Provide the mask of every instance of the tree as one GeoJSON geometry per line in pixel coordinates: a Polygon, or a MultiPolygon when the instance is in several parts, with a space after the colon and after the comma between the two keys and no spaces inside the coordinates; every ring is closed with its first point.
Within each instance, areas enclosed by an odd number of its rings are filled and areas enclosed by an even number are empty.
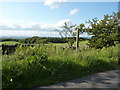
{"type": "Polygon", "coordinates": [[[76,26],[76,25],[67,26],[69,25],[65,22],[63,26],[61,27],[61,31],[60,29],[56,29],[56,32],[57,30],[62,38],[65,37],[66,37],[66,39],[68,42],[69,47],[72,47],[75,41],[75,38],[73,34],[72,33],[72,32],[76,26]]]}
{"type": "Polygon", "coordinates": [[[118,33],[118,27],[119,29],[118,22],[119,24],[118,20],[120,13],[119,11],[118,13],[114,13],[111,15],[104,15],[104,19],[100,20],[99,20],[96,18],[91,20],[90,22],[90,19],[87,23],[91,24],[90,25],[86,30],[86,33],[87,31],[89,35],[93,35],[91,39],[89,41],[88,45],[92,47],[99,48],[101,48],[105,46],[106,47],[112,46],[118,44],[116,43],[120,43],[120,33],[118,33]]]}
{"type": "Polygon", "coordinates": [[[38,41],[34,43],[37,44],[43,44],[43,45],[47,43],[47,39],[40,39],[42,40],[38,40],[38,41]]]}
{"type": "Polygon", "coordinates": [[[76,48],[77,46],[78,48],[79,41],[79,32],[81,35],[84,31],[85,33],[84,29],[85,25],[83,24],[81,24],[77,26],[75,23],[75,25],[67,26],[69,25],[65,22],[63,26],[62,25],[62,30],[56,29],[56,31],[58,31],[61,36],[61,37],[65,36],[68,42],[69,47],[72,47],[75,41],[75,38],[76,34],[78,34],[78,37],[76,37],[76,41],[78,41],[77,44],[76,48]],[[73,34],[73,31],[77,31],[75,32],[73,34]],[[78,32],[78,33],[77,33],[77,32],[78,32]]]}

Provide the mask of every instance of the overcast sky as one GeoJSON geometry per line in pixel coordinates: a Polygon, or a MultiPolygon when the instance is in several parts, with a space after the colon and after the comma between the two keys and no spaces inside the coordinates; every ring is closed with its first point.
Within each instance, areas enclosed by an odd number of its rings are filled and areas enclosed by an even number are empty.
{"type": "MultiPolygon", "coordinates": [[[[48,36],[59,36],[59,33],[54,31],[57,28],[62,26],[64,22],[66,22],[70,24],[75,24],[79,25],[81,23],[85,23],[87,20],[95,18],[102,19],[104,15],[109,14],[110,16],[113,12],[117,12],[118,10],[118,2],[69,2],[66,0],[46,0],[43,2],[8,2],[0,3],[0,32],[2,32],[2,35],[5,36],[48,36]]],[[[81,35],[84,36],[88,36],[85,34],[81,35]]]]}

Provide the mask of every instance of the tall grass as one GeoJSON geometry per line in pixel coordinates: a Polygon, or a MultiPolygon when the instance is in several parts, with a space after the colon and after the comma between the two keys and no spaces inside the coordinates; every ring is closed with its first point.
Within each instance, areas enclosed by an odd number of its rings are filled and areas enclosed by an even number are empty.
{"type": "Polygon", "coordinates": [[[15,54],[9,55],[4,55],[2,61],[2,70],[3,84],[3,88],[32,88],[32,87],[48,85],[59,82],[77,78],[90,74],[103,71],[109,70],[113,69],[118,68],[118,50],[120,45],[116,45],[115,47],[112,47],[100,49],[89,49],[91,48],[86,49],[82,49],[77,52],[76,51],[69,48],[64,50],[62,50],[58,47],[54,47],[50,45],[48,45],[39,47],[38,46],[32,47],[28,47],[24,48],[20,47],[16,50],[15,54]]]}

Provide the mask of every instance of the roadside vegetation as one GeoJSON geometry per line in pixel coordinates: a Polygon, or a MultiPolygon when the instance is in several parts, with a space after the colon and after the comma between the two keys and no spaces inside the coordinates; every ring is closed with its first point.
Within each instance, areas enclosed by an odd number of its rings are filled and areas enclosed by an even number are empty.
{"type": "MultiPolygon", "coordinates": [[[[75,45],[75,41],[74,38],[76,37],[56,38],[48,38],[35,37],[19,40],[17,41],[24,44],[36,44],[34,47],[30,46],[22,47],[22,45],[19,45],[16,49],[16,51],[12,54],[6,55],[2,55],[2,87],[5,88],[33,88],[33,87],[49,85],[55,83],[61,82],[82,77],[91,74],[104,71],[109,70],[120,68],[119,53],[120,41],[119,36],[120,38],[120,33],[118,33],[119,25],[118,27],[118,22],[119,12],[117,13],[113,13],[113,15],[105,15],[103,20],[92,19],[94,20],[87,22],[91,25],[89,27],[85,27],[85,25],[81,24],[77,26],[76,25],[72,26],[72,28],[75,27],[75,29],[79,29],[80,34],[81,33],[86,32],[91,35],[93,35],[90,39],[86,39],[82,41],[83,40],[79,39],[79,47],[77,51],[73,48],[70,48],[75,45]],[[67,45],[67,48],[63,49],[59,48],[62,47],[67,45]],[[41,45],[36,45],[39,44],[41,45]]],[[[65,22],[64,31],[64,33],[69,30],[71,33],[71,28],[70,26],[69,28],[65,22]]]]}
{"type": "Polygon", "coordinates": [[[90,74],[107,70],[118,68],[118,50],[120,45],[117,45],[112,47],[100,49],[88,49],[80,51],[76,53],[76,51],[68,48],[69,49],[61,50],[61,49],[49,46],[45,45],[47,46],[38,47],[38,46],[33,47],[29,47],[25,48],[18,47],[17,51],[12,55],[4,55],[2,58],[3,62],[2,63],[2,70],[3,88],[31,88],[37,86],[49,85],[51,84],[69,80],[84,76],[90,74]]]}

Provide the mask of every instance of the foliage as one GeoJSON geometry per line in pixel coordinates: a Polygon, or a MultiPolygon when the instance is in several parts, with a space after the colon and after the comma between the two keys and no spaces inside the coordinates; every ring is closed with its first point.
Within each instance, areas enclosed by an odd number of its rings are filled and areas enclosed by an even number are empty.
{"type": "Polygon", "coordinates": [[[73,38],[67,38],[68,43],[69,47],[72,47],[75,41],[75,39],[73,38]]]}
{"type": "Polygon", "coordinates": [[[119,29],[118,25],[119,21],[118,23],[118,16],[120,12],[116,13],[113,13],[113,15],[104,15],[104,19],[103,20],[99,20],[96,18],[91,20],[93,21],[90,21],[90,19],[88,23],[90,24],[90,25],[88,29],[85,30],[91,35],[93,35],[93,36],[90,40],[88,45],[92,47],[99,48],[103,48],[104,46],[107,47],[111,46],[115,45],[114,46],[119,43],[120,43],[120,33],[118,33],[118,27],[119,29]]]}
{"type": "Polygon", "coordinates": [[[28,38],[19,40],[19,42],[23,43],[32,44],[39,43],[37,44],[42,43],[49,43],[47,42],[56,43],[66,43],[67,42],[65,38],[51,37],[30,37],[32,38],[28,38]]]}
{"type": "Polygon", "coordinates": [[[34,74],[36,74],[41,71],[44,67],[42,64],[42,62],[47,60],[47,55],[42,49],[37,46],[33,48],[31,47],[24,48],[20,46],[14,54],[15,55],[11,55],[7,56],[8,55],[3,56],[2,76],[3,82],[3,87],[11,88],[15,87],[19,88],[20,87],[25,87],[27,82],[28,83],[32,78],[33,80],[32,75],[35,79],[34,75],[35,76],[34,74]],[[39,48],[39,50],[37,49],[39,48]]]}
{"type": "Polygon", "coordinates": [[[118,50],[120,45],[116,45],[115,47],[112,47],[100,49],[82,49],[76,53],[77,52],[69,48],[62,50],[58,47],[54,47],[49,45],[40,46],[40,47],[36,45],[35,47],[26,47],[24,48],[20,46],[13,55],[3,55],[2,58],[2,76],[3,82],[2,80],[3,86],[3,88],[29,88],[38,86],[49,85],[51,84],[69,80],[84,76],[92,73],[99,72],[111,69],[117,68],[118,66],[118,50]]]}
{"type": "Polygon", "coordinates": [[[84,33],[85,32],[84,28],[85,30],[85,25],[84,24],[80,24],[79,27],[78,25],[76,29],[78,29],[80,34],[84,33]]]}
{"type": "Polygon", "coordinates": [[[54,37],[49,37],[47,38],[48,42],[55,43],[67,43],[67,42],[66,38],[62,38],[54,37]]]}
{"type": "MultiPolygon", "coordinates": [[[[59,29],[56,29],[56,31],[58,31],[62,38],[65,37],[66,37],[66,39],[68,42],[69,47],[72,47],[75,41],[76,32],[72,32],[78,29],[80,34],[82,34],[84,31],[85,33],[84,29],[85,25],[83,24],[78,25],[80,26],[74,25],[69,25],[65,22],[63,26],[59,29]]],[[[82,37],[81,39],[83,39],[82,37]]]]}
{"type": "Polygon", "coordinates": [[[65,22],[63,26],[59,29],[56,29],[56,32],[57,30],[62,38],[65,37],[68,42],[67,42],[70,48],[71,46],[72,48],[72,44],[73,45],[75,41],[74,37],[75,35],[71,32],[75,29],[76,25],[70,25],[70,26],[65,22]]]}
{"type": "Polygon", "coordinates": [[[43,39],[36,41],[35,44],[46,44],[47,43],[47,39],[43,39]]]}
{"type": "Polygon", "coordinates": [[[40,37],[35,36],[30,38],[25,39],[21,39],[20,42],[22,43],[26,43],[33,44],[41,39],[40,37]]]}
{"type": "Polygon", "coordinates": [[[14,41],[18,42],[19,40],[19,39],[7,38],[0,38],[0,42],[7,41],[14,41]]]}
{"type": "Polygon", "coordinates": [[[41,37],[33,37],[25,39],[19,40],[22,43],[28,43],[32,44],[37,43],[45,43],[50,42],[59,43],[64,42],[64,43],[68,42],[70,46],[72,46],[74,42],[74,37],[70,36],[73,29],[72,28],[78,29],[80,33],[87,32],[93,35],[93,36],[89,41],[88,45],[95,48],[89,48],[85,47],[87,41],[83,42],[79,42],[81,43],[81,49],[76,52],[76,51],[70,48],[61,49],[58,47],[51,44],[39,45],[36,44],[34,47],[29,46],[25,47],[20,46],[17,48],[15,53],[10,55],[3,55],[2,58],[2,80],[3,88],[30,88],[38,86],[50,85],[51,84],[69,80],[84,76],[90,74],[94,73],[113,69],[120,68],[119,53],[118,51],[120,51],[119,48],[120,47],[119,40],[119,36],[120,36],[117,30],[119,29],[118,24],[118,14],[120,13],[115,13],[111,16],[105,15],[103,20],[100,20],[94,19],[90,22],[89,20],[90,26],[89,28],[85,28],[84,24],[80,24],[79,26],[74,25],[72,26],[67,26],[66,22],[63,27],[63,31],[60,32],[60,34],[64,34],[66,38],[53,38],[47,37],[49,38],[41,37]]]}
{"type": "MultiPolygon", "coordinates": [[[[53,43],[67,43],[69,40],[69,42],[73,40],[74,42],[74,38],[67,38],[53,37],[40,37],[34,36],[34,37],[23,39],[19,39],[17,43],[17,41],[12,41],[15,39],[5,39],[4,41],[4,38],[2,42],[0,42],[0,44],[9,44],[7,45],[18,44],[16,43],[21,44],[19,43],[26,44],[40,44],[53,43]]],[[[84,38],[80,37],[79,40],[82,41],[87,40],[87,38],[84,38]]]]}

